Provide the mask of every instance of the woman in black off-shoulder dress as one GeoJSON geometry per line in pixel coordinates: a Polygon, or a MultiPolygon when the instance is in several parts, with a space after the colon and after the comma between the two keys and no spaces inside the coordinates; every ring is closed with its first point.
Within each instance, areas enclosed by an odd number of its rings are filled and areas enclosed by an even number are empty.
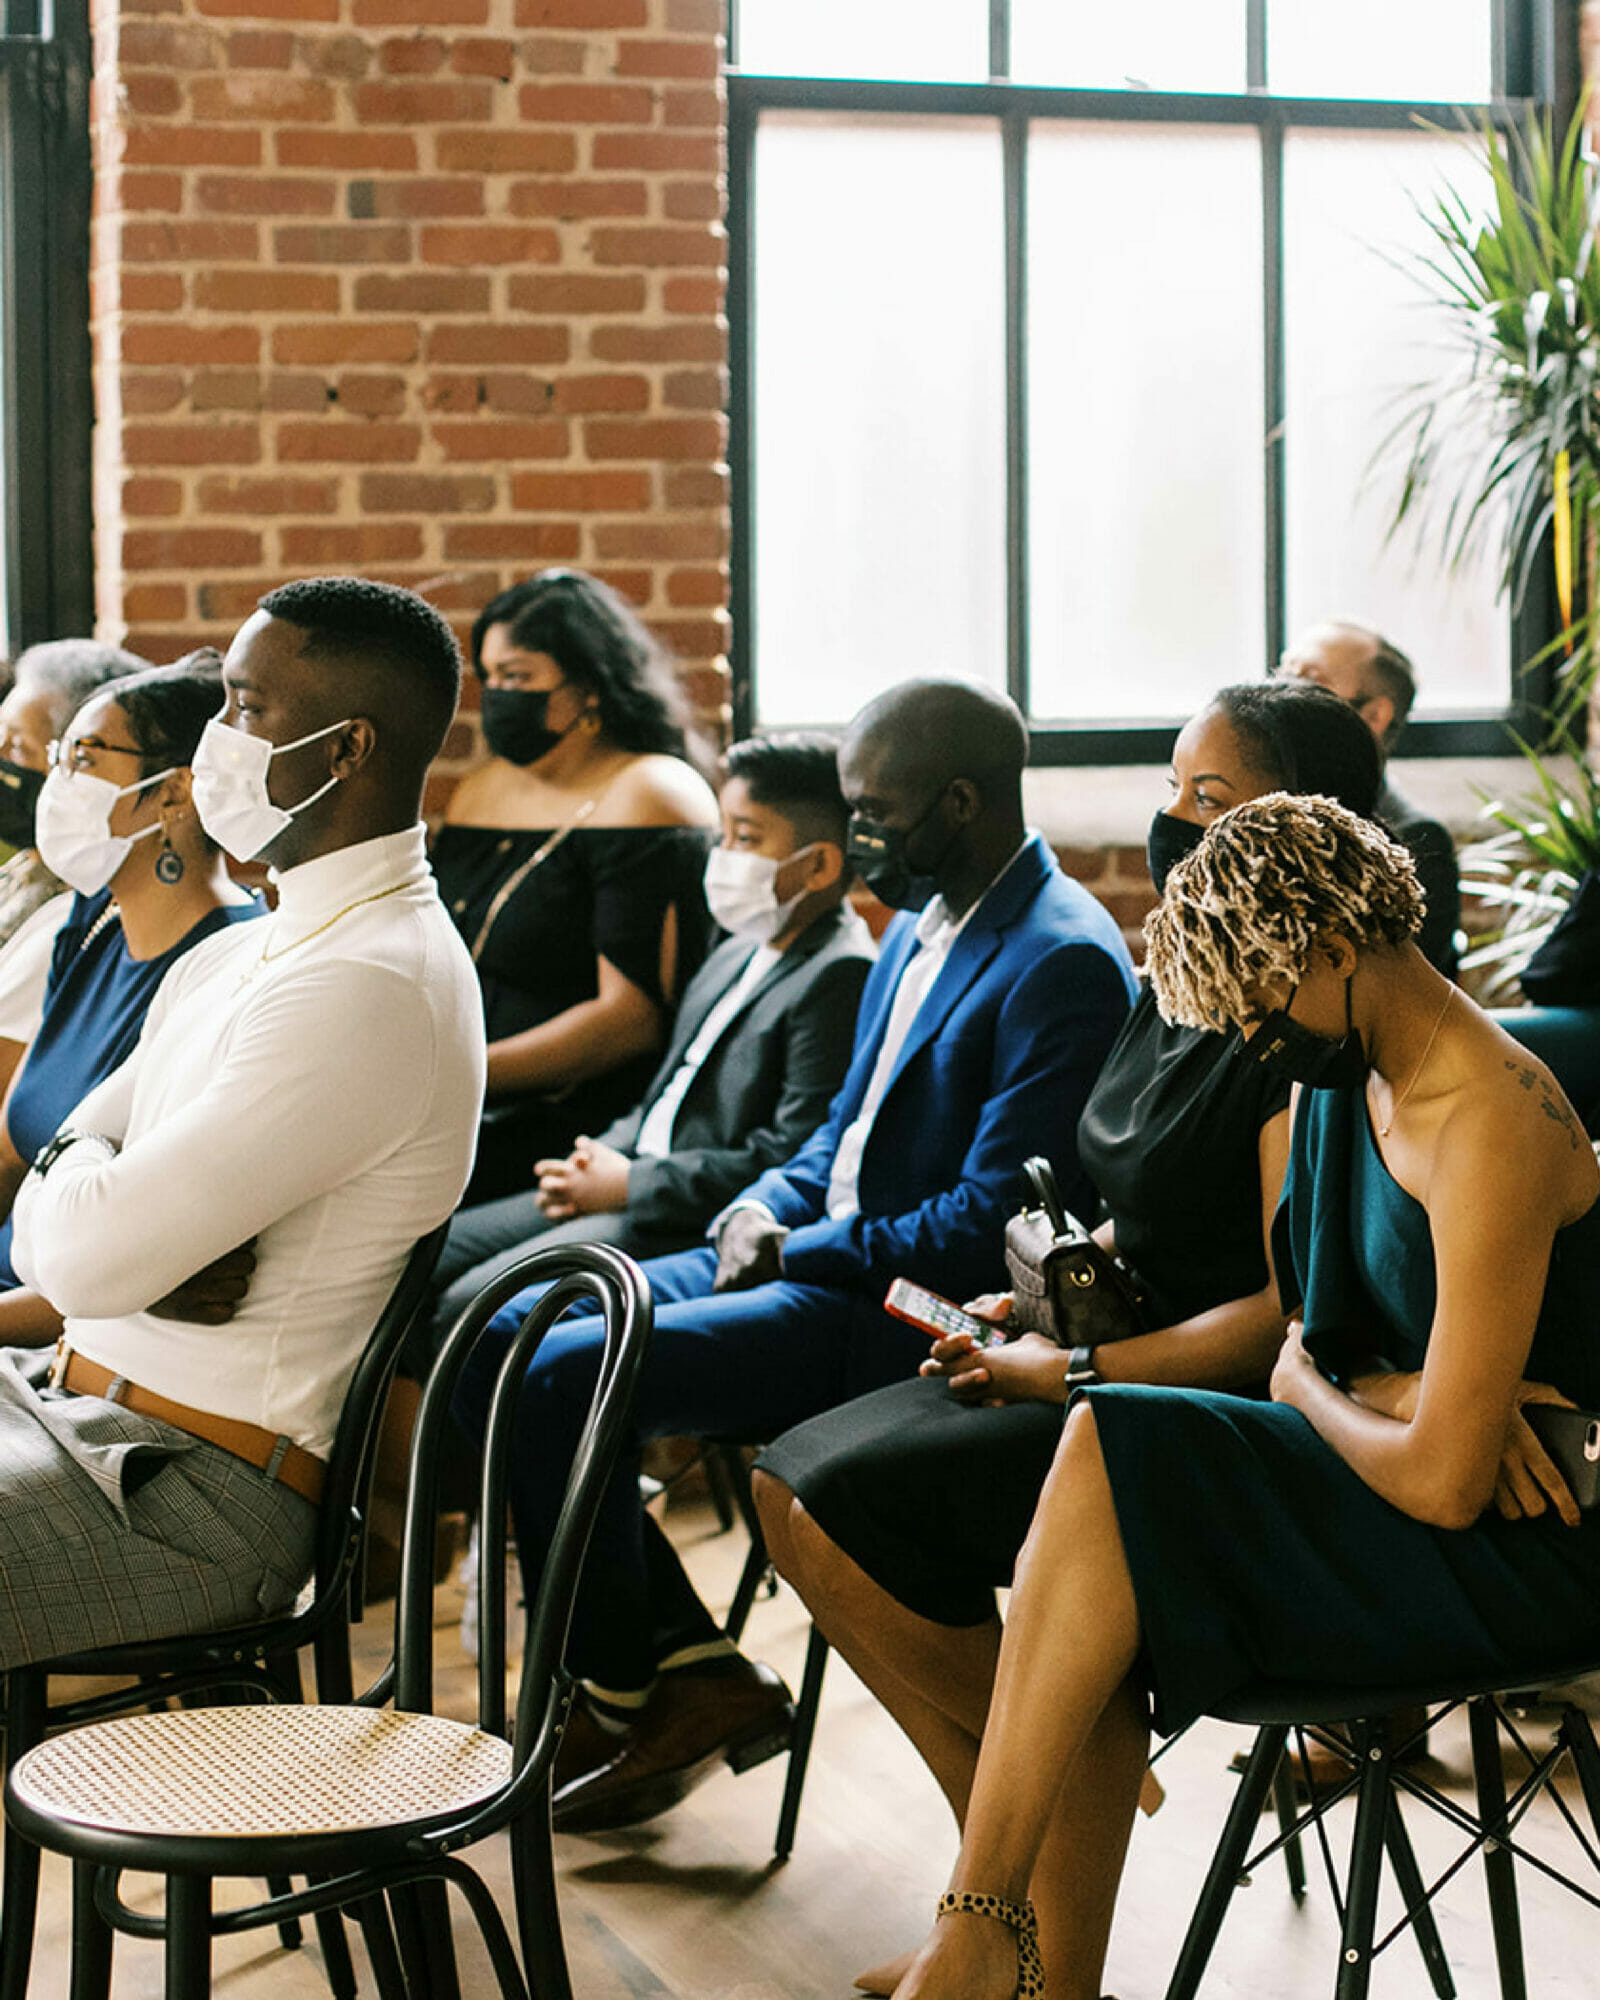
{"type": "Polygon", "coordinates": [[[440,891],[479,967],[488,1042],[488,1098],[469,1206],[530,1187],[539,1158],[565,1156],[577,1135],[598,1130],[636,1098],[654,1065],[679,993],[705,953],[710,928],[701,882],[717,814],[714,794],[688,760],[683,708],[669,667],[636,615],[606,586],[577,571],[548,571],[499,595],[481,612],[471,638],[488,760],[458,784],[432,851],[440,891]]]}

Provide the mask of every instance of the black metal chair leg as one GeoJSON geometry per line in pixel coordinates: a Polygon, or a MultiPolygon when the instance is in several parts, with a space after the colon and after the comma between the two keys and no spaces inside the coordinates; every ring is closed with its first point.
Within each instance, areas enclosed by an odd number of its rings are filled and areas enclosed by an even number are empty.
{"type": "Polygon", "coordinates": [[[1379,1717],[1375,1723],[1356,1724],[1352,1732],[1360,1761],[1360,1778],[1341,1940],[1341,1959],[1335,1990],[1336,2000],[1364,2000],[1369,1988],[1378,1895],[1385,1844],[1385,1830],[1391,1810],[1390,1763],[1386,1737],[1386,1718],[1379,1717]]]}
{"type": "Polygon", "coordinates": [[[447,1885],[441,1881],[429,1881],[419,1887],[424,1919],[431,1993],[439,2000],[462,2000],[455,1950],[447,1885]]]}
{"type": "MultiPolygon", "coordinates": [[[[298,1918],[288,1918],[278,1924],[278,1935],[281,1946],[286,1950],[295,1950],[300,1948],[303,1942],[303,1930],[298,1918]]],[[[286,1876],[268,1876],[265,1883],[271,1896],[286,1896],[292,1893],[292,1881],[286,1876]]]]}
{"type": "Polygon", "coordinates": [[[201,1875],[175,1875],[166,1878],[165,2000],[210,2000],[210,1924],[212,1885],[209,1877],[201,1875]]]}
{"type": "Polygon", "coordinates": [[[787,1860],[792,1852],[805,1779],[816,1726],[825,1670],[830,1648],[821,1631],[813,1624],[808,1644],[800,1694],[796,1706],[774,1850],[776,1860],[787,1860]]]}
{"type": "Polygon", "coordinates": [[[354,2000],[358,1990],[347,1934],[341,1913],[337,1910],[317,1912],[314,1920],[325,1968],[325,1973],[332,2000],[354,2000]]]}
{"type": "Polygon", "coordinates": [[[736,1506],[734,1486],[726,1460],[724,1447],[709,1445],[703,1450],[702,1461],[708,1491],[718,1522],[719,1532],[727,1533],[734,1524],[736,1506]]]}
{"type": "Polygon", "coordinates": [[[97,1865],[80,1859],[73,1865],[70,2000],[107,2000],[111,1983],[114,1931],[101,1912],[96,1896],[97,1865]]]}
{"type": "Polygon", "coordinates": [[[1304,1900],[1307,1884],[1303,1844],[1297,1825],[1299,1810],[1291,1757],[1285,1753],[1279,1759],[1272,1783],[1272,1793],[1290,1891],[1297,1904],[1304,1900]]]}
{"type": "Polygon", "coordinates": [[[1282,1757],[1288,1734],[1288,1725],[1272,1724],[1260,1728],[1199,1897],[1166,1994],[1166,2000],[1195,2000],[1264,1805],[1282,1757]]]}
{"type": "Polygon", "coordinates": [[[1400,1809],[1399,1795],[1394,1796],[1386,1824],[1385,1843],[1394,1877],[1438,2000],[1455,2000],[1456,1990],[1412,1845],[1400,1809]]]}
{"type": "Polygon", "coordinates": [[[1526,2000],[1526,1983],[1514,1856],[1501,1837],[1506,1833],[1506,1791],[1497,1716],[1492,1700],[1479,1697],[1467,1704],[1479,1820],[1490,1834],[1483,1848],[1486,1885],[1499,1975],[1502,2000],[1526,2000]]]}
{"type": "Polygon", "coordinates": [[[1600,1842],[1600,1753],[1589,1718],[1583,1711],[1569,1703],[1564,1708],[1558,1734],[1572,1756],[1596,1840],[1600,1842]]]}
{"type": "MultiPolygon", "coordinates": [[[[0,1916],[0,2000],[26,2000],[35,1930],[40,1862],[40,1851],[9,1823],[5,1826],[0,1916]]],[[[6,1700],[4,1762],[7,1770],[44,1735],[48,1684],[45,1676],[31,1668],[17,1668],[6,1676],[6,1700]]]]}
{"type": "Polygon", "coordinates": [[[572,1990],[562,1934],[556,1884],[548,1799],[533,1805],[510,1830],[514,1899],[524,1968],[529,1992],[539,2000],[572,2000],[572,1990]]]}
{"type": "Polygon", "coordinates": [[[408,2000],[408,1991],[386,1902],[381,1895],[358,1903],[356,1914],[361,1927],[377,1990],[382,2000],[408,2000]]]}

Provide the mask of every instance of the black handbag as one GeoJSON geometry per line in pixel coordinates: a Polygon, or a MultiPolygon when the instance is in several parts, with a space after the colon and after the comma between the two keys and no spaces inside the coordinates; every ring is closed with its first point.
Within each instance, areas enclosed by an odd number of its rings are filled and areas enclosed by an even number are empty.
{"type": "Polygon", "coordinates": [[[1129,1271],[1096,1243],[1088,1231],[1063,1208],[1049,1161],[1036,1155],[1025,1162],[1022,1171],[1032,1199],[1006,1226],[1005,1255],[1014,1300],[1007,1331],[1041,1333],[1065,1349],[1096,1346],[1144,1332],[1140,1293],[1129,1271]]]}

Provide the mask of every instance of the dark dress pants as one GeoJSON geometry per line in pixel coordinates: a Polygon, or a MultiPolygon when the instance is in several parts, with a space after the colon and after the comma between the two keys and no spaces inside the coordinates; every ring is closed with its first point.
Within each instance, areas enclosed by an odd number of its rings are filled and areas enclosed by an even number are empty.
{"type": "MultiPolygon", "coordinates": [[[[701,1248],[646,1263],[656,1307],[655,1330],[641,1379],[631,1433],[601,1507],[578,1595],[567,1658],[573,1671],[611,1690],[647,1686],[661,1658],[717,1633],[664,1534],[645,1511],[639,1491],[640,1447],[655,1436],[693,1436],[759,1442],[869,1389],[910,1376],[929,1350],[926,1336],[882,1311],[874,1301],[842,1290],[777,1281],[743,1291],[712,1294],[715,1252],[701,1248]]],[[[559,1510],[602,1351],[601,1323],[587,1316],[568,1319],[548,1333],[528,1372],[519,1402],[510,1502],[527,1586],[532,1592],[559,1510]]],[[[470,1435],[482,1437],[496,1366],[535,1293],[529,1291],[498,1315],[463,1381],[455,1410],[470,1435]]]]}

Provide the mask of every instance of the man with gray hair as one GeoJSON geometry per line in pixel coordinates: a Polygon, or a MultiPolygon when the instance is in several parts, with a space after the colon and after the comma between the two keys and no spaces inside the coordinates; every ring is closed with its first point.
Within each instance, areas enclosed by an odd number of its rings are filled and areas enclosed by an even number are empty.
{"type": "Polygon", "coordinates": [[[1352,621],[1321,622],[1304,630],[1285,649],[1278,671],[1281,676],[1312,680],[1355,707],[1376,738],[1387,768],[1373,815],[1412,855],[1426,902],[1426,916],[1416,943],[1430,963],[1454,980],[1459,961],[1455,939],[1460,917],[1459,878],[1454,843],[1448,830],[1394,788],[1388,777],[1387,761],[1403,731],[1416,695],[1415,673],[1407,656],[1376,631],[1352,621]]]}
{"type": "Polygon", "coordinates": [[[30,915],[65,888],[39,857],[34,841],[34,808],[48,767],[48,750],[85,699],[109,680],[145,670],[149,663],[127,651],[85,638],[43,642],[25,650],[15,663],[11,688],[0,703],[0,842],[16,851],[0,868],[0,947],[5,945],[30,915]]]}

